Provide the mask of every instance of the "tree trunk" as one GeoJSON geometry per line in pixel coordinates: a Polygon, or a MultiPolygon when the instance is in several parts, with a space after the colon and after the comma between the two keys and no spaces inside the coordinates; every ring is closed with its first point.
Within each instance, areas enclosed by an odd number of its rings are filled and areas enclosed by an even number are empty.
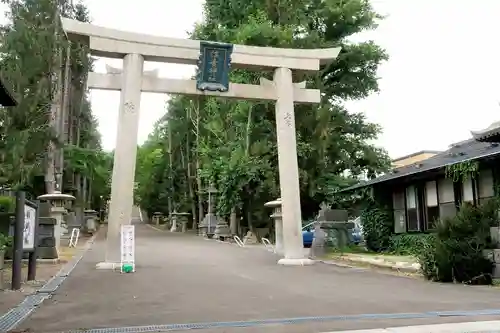
{"type": "Polygon", "coordinates": [[[230,225],[231,235],[238,235],[239,231],[237,220],[236,208],[234,206],[231,210],[230,219],[230,225]]]}
{"type": "MultiPolygon", "coordinates": [[[[202,188],[201,178],[199,174],[199,172],[197,172],[197,179],[198,197],[198,225],[200,225],[204,217],[203,199],[202,188]]],[[[197,156],[197,171],[200,169],[199,159],[197,156]]]]}
{"type": "Polygon", "coordinates": [[[198,98],[196,101],[196,112],[195,123],[196,145],[196,179],[197,189],[198,197],[197,195],[198,213],[198,219],[197,223],[200,225],[204,217],[203,201],[202,186],[201,178],[200,173],[200,162],[198,150],[200,146],[199,145],[199,133],[200,111],[200,103],[198,98]]]}
{"type": "MultiPolygon", "coordinates": [[[[170,120],[167,127],[168,133],[168,144],[169,164],[168,173],[169,177],[169,181],[168,183],[171,191],[173,189],[173,167],[172,146],[172,132],[170,120]]],[[[170,193],[167,200],[168,205],[168,209],[169,215],[168,214],[169,222],[171,222],[173,208],[172,205],[172,197],[173,193],[171,192],[170,193]]]]}
{"type": "Polygon", "coordinates": [[[93,181],[92,178],[93,178],[91,174],[91,178],[88,181],[88,190],[86,202],[86,206],[85,207],[89,209],[92,209],[92,185],[93,181]]]}
{"type": "MultiPolygon", "coordinates": [[[[69,44],[66,49],[66,52],[64,68],[63,94],[62,99],[62,108],[60,113],[60,117],[58,133],[60,140],[61,144],[66,145],[68,140],[67,131],[67,120],[69,112],[70,85],[70,65],[71,67],[70,59],[71,49],[69,44]]],[[[59,174],[60,174],[58,186],[61,192],[63,189],[64,163],[64,151],[63,146],[59,147],[59,168],[60,166],[59,174]]]]}
{"type": "Polygon", "coordinates": [[[82,208],[85,209],[86,209],[87,205],[86,203],[88,190],[88,181],[87,177],[83,177],[82,188],[82,193],[81,198],[82,208]]]}
{"type": "MultiPolygon", "coordinates": [[[[51,111],[50,126],[57,136],[58,134],[58,125],[60,117],[61,109],[62,93],[61,89],[62,85],[62,52],[58,49],[55,50],[55,58],[52,70],[51,95],[52,100],[51,103],[51,111]]],[[[59,164],[58,152],[55,145],[54,139],[51,139],[47,148],[45,172],[46,193],[53,193],[58,187],[59,179],[55,179],[57,174],[59,178],[61,168],[59,164]]],[[[58,26],[57,23],[54,33],[56,40],[57,38],[57,32],[58,26]]]]}
{"type": "MultiPolygon", "coordinates": [[[[197,217],[196,209],[194,193],[192,179],[193,181],[192,172],[192,161],[191,144],[189,130],[186,136],[186,145],[187,167],[187,182],[192,218],[192,229],[195,229],[197,217]]],[[[191,120],[192,108],[189,106],[187,118],[190,123],[191,120]]],[[[190,124],[188,123],[188,129],[190,124]]]]}
{"type": "MultiPolygon", "coordinates": [[[[61,112],[62,110],[63,94],[62,90],[63,86],[63,73],[62,69],[63,65],[63,53],[59,45],[60,36],[59,35],[60,29],[58,17],[59,15],[59,8],[57,3],[54,9],[54,18],[56,18],[56,23],[54,26],[54,38],[55,44],[53,64],[52,72],[54,76],[53,78],[51,90],[52,95],[51,108],[51,118],[50,125],[55,135],[59,138],[60,134],[61,112]]],[[[51,193],[55,190],[62,190],[59,185],[62,184],[62,165],[59,164],[61,160],[60,156],[62,153],[53,140],[50,141],[47,154],[47,161],[45,177],[46,187],[47,193],[51,193]]]]}

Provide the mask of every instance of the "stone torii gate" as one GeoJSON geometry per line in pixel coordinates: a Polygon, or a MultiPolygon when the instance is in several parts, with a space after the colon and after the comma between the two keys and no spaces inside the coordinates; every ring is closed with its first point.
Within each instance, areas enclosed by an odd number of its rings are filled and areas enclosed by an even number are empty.
{"type": "Polygon", "coordinates": [[[121,91],[116,147],[112,177],[112,188],[108,224],[106,260],[96,266],[102,269],[113,269],[120,264],[120,226],[131,222],[140,103],[141,92],[193,95],[216,96],[239,99],[276,101],[276,119],[280,185],[282,204],[284,257],[277,262],[284,265],[308,265],[314,262],[304,256],[301,228],[301,216],[294,108],[294,103],[320,103],[320,89],[305,89],[305,83],[292,83],[292,71],[317,72],[321,64],[331,63],[339,54],[341,48],[317,49],[290,49],[224,44],[182,39],[175,39],[116,30],[62,18],[63,27],[69,38],[83,40],[89,44],[92,56],[123,59],[123,71],[109,70],[107,74],[90,72],[88,76],[88,88],[121,91]],[[198,80],[170,79],[160,78],[153,72],[143,73],[144,61],[199,65],[200,72],[198,80]],[[233,68],[242,68],[250,70],[274,70],[274,81],[262,79],[259,85],[228,83],[229,64],[233,68]]]}

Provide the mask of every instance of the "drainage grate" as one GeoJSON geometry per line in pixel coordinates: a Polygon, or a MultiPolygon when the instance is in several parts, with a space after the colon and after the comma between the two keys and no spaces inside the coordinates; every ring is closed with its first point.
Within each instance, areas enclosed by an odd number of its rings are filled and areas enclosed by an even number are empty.
{"type": "Polygon", "coordinates": [[[21,307],[19,306],[12,309],[1,317],[0,318],[0,332],[6,332],[13,329],[29,315],[35,308],[31,306],[25,307],[21,307]]]}
{"type": "Polygon", "coordinates": [[[50,295],[46,294],[38,293],[39,294],[35,294],[27,296],[18,306],[19,307],[24,307],[28,308],[29,307],[35,307],[41,304],[45,299],[49,298],[50,295]]]}
{"type": "Polygon", "coordinates": [[[368,319],[417,319],[456,316],[454,317],[475,316],[500,315],[500,309],[486,309],[488,310],[466,311],[448,311],[434,312],[412,313],[372,314],[347,315],[329,316],[305,317],[290,318],[247,321],[221,322],[195,323],[176,324],[154,325],[130,327],[86,329],[73,330],[65,333],[146,333],[183,330],[244,327],[252,327],[276,324],[297,324],[309,322],[348,321],[368,319]]]}
{"type": "Polygon", "coordinates": [[[42,304],[44,300],[50,298],[51,296],[64,281],[66,278],[73,270],[93,244],[93,238],[86,245],[81,252],[77,254],[75,258],[66,263],[60,271],[34,294],[32,295],[28,295],[19,305],[0,317],[0,332],[5,332],[14,329],[28,317],[38,306],[42,304]]]}
{"type": "Polygon", "coordinates": [[[79,260],[72,260],[68,262],[67,262],[62,268],[58,276],[63,277],[67,277],[72,271],[76,266],[78,264],[79,260]]]}
{"type": "Polygon", "coordinates": [[[36,292],[39,293],[52,293],[63,283],[66,278],[65,276],[63,277],[55,275],[51,280],[50,280],[41,288],[36,292]]]}

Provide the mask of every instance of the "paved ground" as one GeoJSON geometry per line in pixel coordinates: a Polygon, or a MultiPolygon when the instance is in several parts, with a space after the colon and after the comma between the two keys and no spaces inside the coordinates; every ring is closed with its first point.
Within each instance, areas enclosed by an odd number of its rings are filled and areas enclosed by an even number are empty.
{"type": "MultiPolygon", "coordinates": [[[[276,265],[277,258],[265,250],[254,248],[240,248],[232,245],[207,241],[197,237],[156,231],[144,225],[138,225],[136,233],[136,250],[137,272],[133,274],[120,274],[115,272],[94,270],[95,264],[103,259],[104,244],[101,236],[52,299],[45,302],[20,328],[30,328],[37,332],[58,332],[72,329],[137,326],[145,325],[254,320],[297,317],[440,311],[500,309],[500,290],[488,287],[472,287],[457,285],[444,285],[357,269],[343,268],[322,264],[306,267],[285,267],[276,265]]],[[[240,328],[216,328],[199,330],[204,333],[239,332],[243,333],[266,332],[317,332],[464,321],[487,320],[499,320],[500,316],[469,317],[424,319],[373,319],[310,321],[298,324],[278,324],[240,328]]]]}
{"type": "Polygon", "coordinates": [[[3,276],[4,280],[4,290],[0,290],[0,316],[19,304],[26,296],[31,294],[40,288],[58,272],[61,268],[74,254],[78,248],[81,248],[90,237],[82,234],[78,243],[77,248],[69,248],[66,243],[61,249],[60,259],[57,263],[51,262],[48,260],[37,262],[36,281],[26,281],[27,277],[27,261],[23,261],[22,274],[22,282],[21,289],[17,291],[10,290],[11,286],[12,272],[12,264],[10,261],[6,262],[4,270],[0,272],[3,276]]]}

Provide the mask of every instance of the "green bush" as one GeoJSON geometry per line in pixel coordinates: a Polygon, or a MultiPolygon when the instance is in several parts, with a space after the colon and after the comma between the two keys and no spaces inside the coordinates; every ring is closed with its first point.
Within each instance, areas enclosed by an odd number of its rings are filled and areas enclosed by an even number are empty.
{"type": "Polygon", "coordinates": [[[392,216],[388,208],[380,206],[372,201],[363,211],[361,215],[361,220],[363,227],[363,235],[368,249],[372,251],[379,252],[387,251],[389,249],[391,242],[391,236],[393,233],[393,229],[392,216]]]}
{"type": "Polygon", "coordinates": [[[431,242],[434,237],[434,234],[403,234],[399,235],[395,235],[391,236],[390,241],[389,252],[398,255],[410,255],[415,256],[419,255],[423,248],[424,248],[431,242]]]}
{"type": "Polygon", "coordinates": [[[11,249],[13,244],[13,240],[11,236],[7,236],[3,234],[0,234],[0,251],[3,251],[11,249]]]}
{"type": "Polygon", "coordinates": [[[0,213],[9,213],[14,212],[15,206],[15,200],[13,197],[7,196],[0,196],[0,213]]]}
{"type": "Polygon", "coordinates": [[[478,207],[467,204],[463,205],[455,217],[442,219],[437,224],[435,237],[429,239],[428,243],[423,245],[423,250],[419,253],[418,258],[423,275],[430,280],[444,282],[459,282],[471,284],[491,284],[494,263],[484,255],[484,250],[492,247],[489,227],[497,223],[496,212],[499,206],[497,201],[493,201],[478,207]]]}

